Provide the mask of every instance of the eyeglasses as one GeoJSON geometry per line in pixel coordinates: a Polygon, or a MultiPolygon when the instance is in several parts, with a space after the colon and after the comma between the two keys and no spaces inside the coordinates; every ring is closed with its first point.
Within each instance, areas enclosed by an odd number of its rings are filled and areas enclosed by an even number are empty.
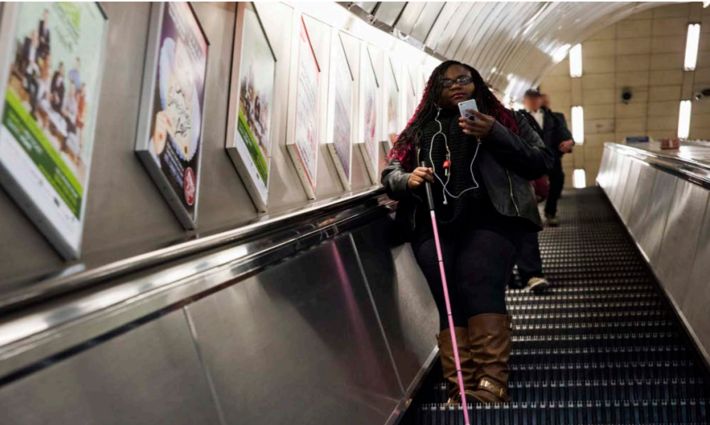
{"type": "Polygon", "coordinates": [[[467,85],[472,83],[472,77],[470,76],[461,76],[454,80],[448,79],[443,79],[442,78],[441,83],[444,88],[449,88],[453,86],[455,84],[462,86],[467,85]]]}

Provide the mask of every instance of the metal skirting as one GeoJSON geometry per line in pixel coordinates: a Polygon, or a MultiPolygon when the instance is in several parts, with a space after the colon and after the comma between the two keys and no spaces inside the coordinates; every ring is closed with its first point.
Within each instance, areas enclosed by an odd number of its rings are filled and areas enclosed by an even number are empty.
{"type": "MultiPolygon", "coordinates": [[[[164,299],[136,299],[80,317],[81,321],[43,330],[42,338],[30,339],[10,350],[0,350],[0,412],[0,424],[221,424],[245,423],[294,424],[322,423],[323,418],[338,424],[395,423],[406,407],[409,393],[432,364],[436,316],[434,304],[407,245],[393,245],[389,238],[390,218],[382,212],[368,215],[347,232],[342,224],[332,238],[301,245],[267,266],[245,275],[240,265],[202,272],[195,282],[177,282],[166,286],[164,299]]],[[[92,300],[79,298],[58,309],[56,314],[80,313],[92,300]]],[[[108,290],[126,292],[124,284],[108,290]]],[[[13,321],[2,324],[9,330],[13,321]]]]}
{"type": "MultiPolygon", "coordinates": [[[[560,203],[561,227],[544,229],[539,236],[545,272],[553,285],[543,294],[534,294],[517,289],[508,290],[507,301],[514,325],[510,386],[512,398],[510,403],[492,404],[470,403],[473,424],[596,424],[710,424],[710,378],[702,360],[638,251],[599,188],[591,188],[566,194],[560,203]]],[[[423,388],[402,424],[463,424],[460,408],[446,406],[447,388],[438,378],[441,372],[434,371],[433,383],[423,388]]]]}

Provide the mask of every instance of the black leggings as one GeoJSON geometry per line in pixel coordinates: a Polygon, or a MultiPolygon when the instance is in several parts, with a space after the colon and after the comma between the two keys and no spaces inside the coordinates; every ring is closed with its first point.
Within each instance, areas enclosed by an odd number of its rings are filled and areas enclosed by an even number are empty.
{"type": "MultiPolygon", "coordinates": [[[[439,226],[445,269],[455,326],[466,327],[469,318],[482,313],[507,313],[505,302],[505,288],[512,270],[520,240],[521,233],[500,223],[495,224],[478,222],[479,217],[466,220],[470,224],[439,226]]],[[[446,329],[448,325],[440,274],[430,220],[427,224],[418,219],[418,235],[412,243],[414,255],[428,283],[439,312],[440,320],[440,329],[446,329]]]]}

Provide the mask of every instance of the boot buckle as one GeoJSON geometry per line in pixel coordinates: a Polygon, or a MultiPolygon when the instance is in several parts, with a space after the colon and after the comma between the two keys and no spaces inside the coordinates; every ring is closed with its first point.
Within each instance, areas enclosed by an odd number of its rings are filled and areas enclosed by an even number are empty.
{"type": "Polygon", "coordinates": [[[479,382],[478,387],[491,393],[502,399],[506,399],[506,391],[505,387],[497,384],[491,380],[483,376],[479,382]]]}

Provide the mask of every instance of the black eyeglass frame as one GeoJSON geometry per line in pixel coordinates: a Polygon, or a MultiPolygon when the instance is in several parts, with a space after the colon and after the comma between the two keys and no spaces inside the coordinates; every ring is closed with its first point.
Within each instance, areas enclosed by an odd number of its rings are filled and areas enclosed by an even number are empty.
{"type": "Polygon", "coordinates": [[[460,86],[464,86],[472,83],[473,81],[473,77],[471,76],[464,76],[466,75],[458,77],[454,80],[443,78],[440,80],[443,88],[451,88],[455,84],[459,85],[460,86]]]}

